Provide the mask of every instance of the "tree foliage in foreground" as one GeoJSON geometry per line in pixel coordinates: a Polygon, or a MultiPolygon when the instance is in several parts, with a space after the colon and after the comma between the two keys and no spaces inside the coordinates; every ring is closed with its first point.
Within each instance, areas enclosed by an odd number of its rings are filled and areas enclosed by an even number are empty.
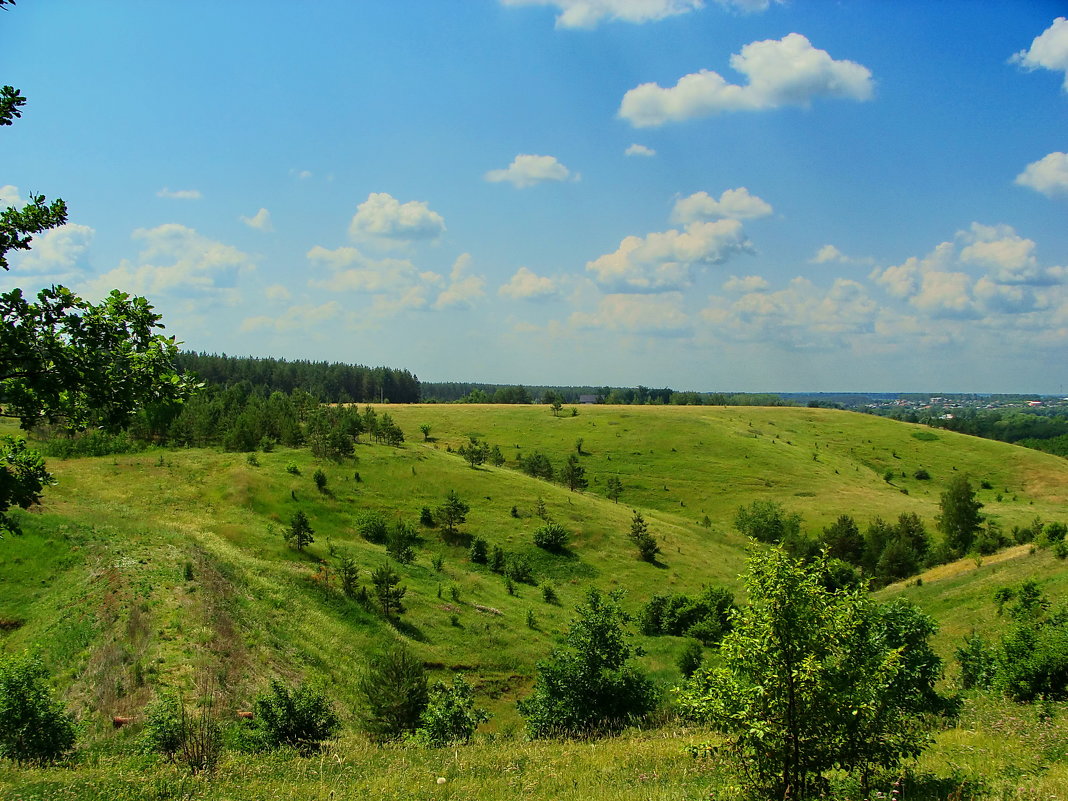
{"type": "Polygon", "coordinates": [[[750,603],[734,619],[734,628],[721,643],[721,667],[700,672],[682,691],[682,705],[688,713],[724,734],[754,789],[772,798],[804,799],[816,796],[825,788],[825,772],[838,768],[858,775],[866,785],[874,770],[894,768],[904,758],[917,756],[930,741],[924,715],[944,710],[946,703],[933,689],[942,665],[927,643],[936,628],[931,619],[904,603],[879,604],[859,590],[829,592],[823,585],[820,564],[802,565],[777,548],[753,556],[745,579],[750,603]]]}
{"type": "Polygon", "coordinates": [[[585,735],[619,728],[651,712],[658,702],[658,694],[652,680],[633,665],[630,660],[640,653],[630,643],[627,628],[630,618],[620,607],[621,593],[605,595],[592,588],[564,638],[564,647],[554,650],[548,658],[537,663],[537,674],[532,695],[518,704],[519,713],[525,718],[529,735],[534,738],[585,735]]]}
{"type": "MultiPolygon", "coordinates": [[[[144,299],[115,290],[100,304],[91,304],[60,285],[40,291],[35,302],[27,299],[19,288],[0,294],[0,416],[17,418],[25,430],[41,422],[58,423],[74,431],[92,425],[115,431],[127,424],[138,407],[181,400],[189,389],[175,371],[176,342],[157,333],[161,318],[144,299]]],[[[0,444],[0,531],[17,530],[5,513],[13,504],[24,508],[36,501],[43,486],[50,480],[42,465],[35,464],[32,456],[9,437],[0,444]]],[[[67,211],[62,199],[46,205],[44,195],[33,195],[22,209],[11,207],[0,210],[0,268],[8,270],[7,252],[28,249],[34,235],[66,223],[67,211]]],[[[20,116],[25,99],[13,86],[0,87],[0,125],[7,126],[20,116]]]]}

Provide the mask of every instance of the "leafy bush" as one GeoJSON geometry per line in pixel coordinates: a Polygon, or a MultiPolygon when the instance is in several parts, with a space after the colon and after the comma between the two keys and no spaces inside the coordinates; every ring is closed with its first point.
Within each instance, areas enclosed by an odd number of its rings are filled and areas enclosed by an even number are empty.
{"type": "Polygon", "coordinates": [[[48,683],[48,671],[38,656],[29,654],[0,657],[0,758],[8,758],[20,763],[48,763],[59,759],[73,748],[75,740],[75,727],[73,718],[53,695],[48,683]]]}
{"type": "Polygon", "coordinates": [[[529,736],[536,738],[587,734],[616,729],[651,712],[658,702],[657,690],[651,680],[629,662],[638,653],[629,643],[626,625],[631,618],[620,608],[621,592],[605,596],[592,588],[564,638],[565,646],[554,650],[547,659],[538,662],[533,695],[517,704],[520,714],[525,718],[529,736]]]}
{"type": "Polygon", "coordinates": [[[355,522],[357,531],[368,541],[377,544],[385,544],[389,533],[389,528],[385,519],[380,513],[372,511],[363,511],[357,515],[355,522]]]}
{"type": "Polygon", "coordinates": [[[325,493],[328,482],[328,476],[321,468],[317,468],[313,475],[313,480],[319,492],[325,493]]]}
{"type": "Polygon", "coordinates": [[[409,564],[415,560],[415,554],[413,546],[419,539],[413,528],[405,522],[398,522],[389,528],[386,540],[386,551],[393,559],[402,564],[409,564]]]}
{"type": "Polygon", "coordinates": [[[469,558],[472,563],[479,564],[486,564],[488,559],[487,552],[487,544],[486,540],[480,537],[474,537],[469,548],[469,558]]]}
{"type": "Polygon", "coordinates": [[[163,756],[171,761],[175,761],[184,740],[183,714],[182,702],[176,693],[166,692],[158,695],[148,706],[145,713],[144,728],[142,732],[142,742],[146,750],[163,756]]]}
{"type": "Polygon", "coordinates": [[[691,597],[683,594],[663,595],[655,594],[639,613],[638,620],[642,633],[651,636],[669,635],[695,638],[710,646],[717,644],[731,628],[730,618],[736,608],[733,595],[730,591],[720,587],[708,587],[699,596],[691,597]]]}
{"type": "Polygon", "coordinates": [[[307,684],[303,684],[292,690],[277,680],[272,680],[268,689],[255,700],[255,721],[263,746],[273,749],[282,746],[290,746],[305,755],[318,751],[323,741],[331,738],[340,727],[340,721],[329,700],[321,691],[307,684]]]}
{"type": "Polygon", "coordinates": [[[955,652],[955,658],[960,668],[959,684],[962,689],[989,689],[996,679],[998,659],[996,649],[986,642],[981,635],[965,635],[963,646],[957,648],[955,652]]]}
{"type": "Polygon", "coordinates": [[[930,473],[924,468],[918,468],[914,474],[914,478],[918,480],[930,480],[931,478],[930,473]]]}
{"type": "Polygon", "coordinates": [[[520,583],[534,584],[533,569],[529,559],[525,554],[513,554],[507,556],[504,568],[504,572],[507,578],[520,583]]]}
{"type": "Polygon", "coordinates": [[[415,731],[420,724],[429,699],[425,666],[404,646],[395,646],[372,654],[364,671],[357,679],[356,690],[365,704],[361,720],[362,728],[376,741],[386,741],[400,738],[415,731]]]}
{"type": "Polygon", "coordinates": [[[566,546],[569,536],[568,532],[562,525],[552,522],[548,522],[535,530],[533,534],[533,541],[535,546],[551,551],[562,551],[566,546]]]}
{"type": "Polygon", "coordinates": [[[473,690],[462,675],[456,674],[451,685],[438,681],[429,690],[427,703],[420,716],[419,724],[414,738],[426,746],[438,748],[455,743],[465,743],[469,741],[480,723],[489,719],[488,712],[474,705],[473,690]]]}
{"type": "Polygon", "coordinates": [[[677,660],[676,664],[682,674],[687,678],[692,677],[701,666],[703,662],[703,657],[704,653],[702,644],[696,640],[690,640],[687,644],[677,660]]]}

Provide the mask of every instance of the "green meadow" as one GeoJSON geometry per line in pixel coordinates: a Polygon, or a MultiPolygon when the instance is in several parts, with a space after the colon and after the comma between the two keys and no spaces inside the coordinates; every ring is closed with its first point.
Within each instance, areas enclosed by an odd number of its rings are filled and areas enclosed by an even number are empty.
{"type": "MultiPolygon", "coordinates": [[[[0,765],[0,794],[5,798],[587,798],[607,792],[621,799],[732,797],[740,792],[731,765],[688,756],[685,747],[710,739],[709,733],[682,727],[665,712],[660,726],[591,742],[526,742],[514,702],[530,690],[536,662],[551,651],[589,587],[626,590],[624,606],[633,612],[655,592],[694,592],[711,582],[738,590],[749,544],[732,527],[739,505],[771,499],[803,515],[805,528],[816,533],[841,514],[852,514],[863,528],[872,517],[917,512],[933,533],[940,493],[957,472],[971,476],[987,514],[1008,530],[1037,518],[1068,521],[1068,461],[1024,448],[854,413],[823,409],[583,406],[554,416],[546,406],[383,405],[406,434],[401,448],[361,442],[351,460],[318,463],[306,449],[245,455],[205,449],[163,450],[48,462],[59,483],[46,491],[43,504],[20,517],[25,534],[0,540],[0,651],[39,650],[81,726],[79,754],[65,767],[23,770],[0,765]],[[227,754],[215,776],[194,778],[137,751],[138,716],[159,688],[177,688],[192,698],[207,679],[218,689],[226,715],[246,708],[271,677],[320,682],[350,724],[359,704],[353,682],[371,648],[401,640],[438,676],[463,671],[492,715],[471,745],[443,750],[371,745],[351,728],[321,756],[227,754]],[[362,539],[355,527],[356,515],[369,510],[414,524],[421,538],[413,564],[397,566],[407,590],[399,624],[390,624],[340,593],[335,554],[350,554],[360,566],[360,584],[386,559],[385,548],[362,539]],[[530,559],[537,584],[551,583],[560,603],[546,603],[538,586],[517,583],[510,595],[502,577],[468,561],[467,544],[472,535],[530,559]],[[519,472],[517,456],[543,452],[557,469],[574,453],[585,469],[590,488],[579,493],[519,472]],[[421,508],[439,506],[451,489],[471,506],[459,537],[444,539],[437,527],[419,526],[421,508]],[[532,545],[538,500],[572,534],[567,551],[553,555],[532,545]],[[663,550],[657,564],[640,561],[626,536],[634,510],[641,511],[663,550]],[[471,468],[456,452],[474,437],[499,447],[506,463],[471,468]],[[297,510],[307,513],[316,539],[303,553],[288,547],[281,533],[297,510]],[[610,476],[624,485],[617,504],[605,496],[610,476]],[[325,493],[311,479],[318,467],[328,475],[325,493]],[[114,715],[134,717],[133,726],[112,729],[114,715]]],[[[978,696],[916,765],[918,797],[1064,798],[1068,744],[1063,712],[1041,724],[1032,709],[978,696]]],[[[1000,623],[991,599],[995,588],[1036,577],[1052,600],[1068,597],[1064,564],[1045,551],[1022,546],[984,559],[967,559],[880,591],[879,598],[905,596],[938,619],[937,651],[948,661],[964,633],[994,632],[1000,623]]],[[[675,663],[685,639],[640,637],[643,665],[666,689],[682,680],[675,663]]]]}

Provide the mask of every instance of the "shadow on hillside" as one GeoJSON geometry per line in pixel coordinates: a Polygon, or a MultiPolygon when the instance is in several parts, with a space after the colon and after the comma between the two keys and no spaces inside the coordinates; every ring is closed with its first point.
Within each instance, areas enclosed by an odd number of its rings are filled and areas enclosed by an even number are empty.
{"type": "Polygon", "coordinates": [[[446,545],[470,548],[471,543],[473,538],[471,534],[467,532],[458,531],[450,532],[443,530],[439,532],[442,540],[446,545]]]}
{"type": "Polygon", "coordinates": [[[401,619],[396,619],[391,622],[396,631],[406,638],[422,643],[427,643],[428,639],[424,633],[420,628],[409,621],[401,619]]]}

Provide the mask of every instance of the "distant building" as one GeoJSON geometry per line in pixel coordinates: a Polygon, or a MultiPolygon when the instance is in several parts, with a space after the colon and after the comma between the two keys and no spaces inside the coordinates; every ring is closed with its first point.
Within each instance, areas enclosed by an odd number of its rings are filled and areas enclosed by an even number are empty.
{"type": "Polygon", "coordinates": [[[579,396],[579,404],[594,404],[598,403],[599,396],[595,395],[584,394],[579,396]]]}

